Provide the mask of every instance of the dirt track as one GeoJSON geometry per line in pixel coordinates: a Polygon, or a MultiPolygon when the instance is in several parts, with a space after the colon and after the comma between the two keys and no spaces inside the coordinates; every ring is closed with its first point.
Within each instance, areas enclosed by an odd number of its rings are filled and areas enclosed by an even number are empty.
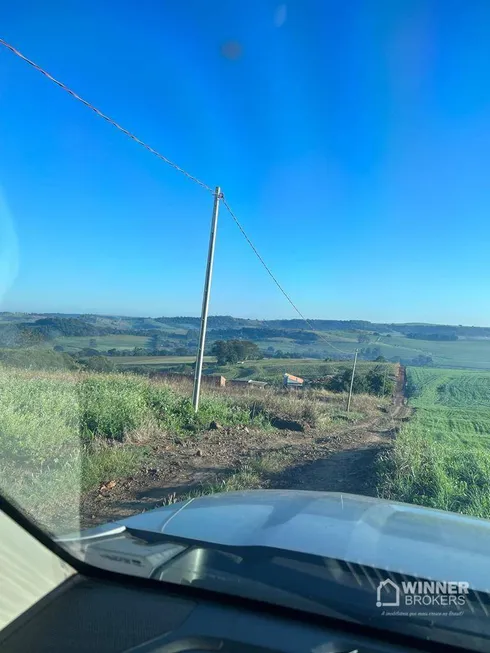
{"type": "Polygon", "coordinates": [[[376,494],[374,462],[379,453],[390,445],[401,425],[411,415],[404,396],[405,382],[405,369],[400,366],[393,404],[387,412],[380,411],[376,417],[365,422],[347,426],[327,435],[312,429],[304,432],[290,431],[276,431],[269,433],[240,428],[209,431],[195,438],[177,441],[164,448],[155,446],[152,467],[141,470],[136,476],[120,481],[109,490],[101,489],[86,496],[82,506],[83,521],[86,526],[124,517],[160,506],[208,483],[222,484],[234,474],[249,470],[260,461],[260,487],[331,491],[370,495],[376,494]]]}

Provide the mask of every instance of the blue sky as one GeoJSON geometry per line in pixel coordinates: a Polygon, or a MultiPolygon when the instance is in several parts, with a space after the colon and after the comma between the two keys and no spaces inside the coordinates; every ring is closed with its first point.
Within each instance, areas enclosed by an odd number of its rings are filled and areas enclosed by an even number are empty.
{"type": "MultiPolygon", "coordinates": [[[[486,0],[335,0],[159,0],[114,3],[101,0],[17,1],[0,8],[0,35],[133,132],[211,186],[221,184],[229,202],[278,278],[308,317],[490,324],[489,284],[490,200],[490,3],[486,0]]],[[[138,315],[199,314],[212,198],[94,115],[6,50],[0,50],[0,310],[119,313],[138,315]]],[[[264,271],[223,208],[220,217],[211,313],[262,318],[296,316],[264,271]]]]}

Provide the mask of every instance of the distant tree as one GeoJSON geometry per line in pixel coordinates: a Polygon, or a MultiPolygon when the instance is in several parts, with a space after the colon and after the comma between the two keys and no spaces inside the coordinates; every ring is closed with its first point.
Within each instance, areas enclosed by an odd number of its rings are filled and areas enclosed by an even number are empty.
{"type": "Polygon", "coordinates": [[[357,338],[358,342],[361,343],[365,343],[370,341],[369,335],[365,333],[360,333],[357,338]]]}
{"type": "Polygon", "coordinates": [[[384,377],[385,373],[384,368],[379,366],[369,371],[366,375],[366,379],[368,390],[371,394],[381,395],[383,386],[384,377]]]}
{"type": "Polygon", "coordinates": [[[89,347],[94,349],[97,348],[97,342],[95,338],[90,338],[89,343],[89,347]]]}
{"type": "Polygon", "coordinates": [[[384,363],[386,362],[386,358],[382,355],[380,355],[375,358],[375,362],[380,362],[384,363]]]}
{"type": "MultiPolygon", "coordinates": [[[[329,389],[335,392],[348,392],[350,388],[352,373],[352,369],[346,369],[346,370],[335,375],[331,378],[328,384],[328,389],[329,389]]],[[[366,380],[366,376],[361,374],[357,374],[354,376],[353,391],[355,394],[369,391],[368,390],[366,380]]]]}
{"type": "Polygon", "coordinates": [[[188,354],[187,348],[185,347],[177,347],[175,350],[175,354],[178,356],[187,356],[188,354]]]}
{"type": "Polygon", "coordinates": [[[85,369],[93,371],[104,372],[108,372],[115,371],[116,367],[115,363],[106,357],[98,355],[100,356],[95,356],[86,361],[84,364],[85,369]]]}
{"type": "Polygon", "coordinates": [[[217,340],[219,341],[214,342],[210,352],[217,358],[218,365],[225,365],[228,361],[229,351],[228,342],[221,340],[217,340]]]}
{"type": "Polygon", "coordinates": [[[112,348],[108,350],[107,353],[110,356],[117,356],[118,354],[118,350],[116,348],[112,348]]]}
{"type": "Polygon", "coordinates": [[[369,371],[366,375],[366,380],[369,393],[380,396],[384,394],[386,396],[391,395],[394,391],[395,385],[393,380],[387,373],[386,367],[380,365],[369,371]]]}
{"type": "Polygon", "coordinates": [[[258,359],[262,357],[262,353],[257,345],[251,341],[239,340],[232,340],[228,341],[218,340],[212,346],[211,351],[212,355],[216,356],[219,365],[223,365],[227,363],[235,363],[252,359],[258,359]]]}
{"type": "Polygon", "coordinates": [[[151,340],[151,345],[150,345],[153,352],[158,352],[158,350],[162,347],[163,339],[161,334],[157,332],[152,335],[151,340]]]}
{"type": "Polygon", "coordinates": [[[189,329],[187,332],[186,337],[188,341],[197,342],[198,340],[199,335],[199,331],[196,329],[189,329]]]}
{"type": "Polygon", "coordinates": [[[58,352],[62,352],[64,351],[64,347],[61,345],[55,345],[53,348],[54,351],[58,352]]]}
{"type": "Polygon", "coordinates": [[[415,366],[428,366],[433,364],[433,361],[432,356],[428,355],[418,355],[418,356],[413,359],[412,358],[411,364],[415,366]]]}
{"type": "Polygon", "coordinates": [[[85,358],[88,357],[99,356],[100,354],[99,350],[91,348],[84,348],[79,351],[79,357],[85,358]]]}

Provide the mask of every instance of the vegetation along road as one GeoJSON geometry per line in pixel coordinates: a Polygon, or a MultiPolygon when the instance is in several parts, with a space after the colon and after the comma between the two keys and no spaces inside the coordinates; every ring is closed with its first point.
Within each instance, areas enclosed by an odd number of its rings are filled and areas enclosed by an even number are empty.
{"type": "MultiPolygon", "coordinates": [[[[382,398],[364,394],[354,395],[352,414],[345,414],[346,395],[317,390],[301,392],[255,391],[236,391],[227,397],[232,403],[249,406],[262,420],[266,415],[268,423],[252,424],[248,427],[214,423],[213,428],[188,437],[167,438],[162,442],[153,442],[154,463],[107,489],[107,483],[87,494],[83,506],[84,517],[87,524],[98,523],[194,496],[218,491],[265,488],[283,488],[377,495],[375,463],[381,452],[392,445],[393,438],[410,411],[403,406],[403,368],[399,366],[397,390],[394,398],[382,398]]],[[[215,391],[211,396],[224,398],[215,391]]]]}
{"type": "MultiPolygon", "coordinates": [[[[14,500],[20,501],[37,521],[48,528],[72,529],[81,510],[84,525],[135,513],[191,495],[223,490],[268,487],[291,487],[375,494],[376,488],[372,463],[378,451],[391,443],[397,420],[391,417],[392,399],[362,393],[354,395],[350,414],[346,414],[346,393],[316,388],[293,393],[279,389],[205,388],[198,416],[190,405],[190,380],[153,379],[132,374],[88,372],[75,369],[25,369],[0,364],[0,473],[14,500]]],[[[59,362],[67,360],[60,353],[59,362]]],[[[385,367],[391,373],[395,366],[385,367]]]]}
{"type": "Polygon", "coordinates": [[[490,518],[490,416],[490,373],[470,370],[452,370],[412,367],[407,370],[407,391],[410,406],[415,410],[412,419],[402,427],[394,443],[393,449],[382,457],[379,466],[381,476],[380,491],[383,496],[409,502],[490,518]]]}

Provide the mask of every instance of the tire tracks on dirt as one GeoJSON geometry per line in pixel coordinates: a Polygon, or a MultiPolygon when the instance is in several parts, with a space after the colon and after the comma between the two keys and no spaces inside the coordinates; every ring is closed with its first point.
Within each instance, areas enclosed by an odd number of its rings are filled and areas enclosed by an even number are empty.
{"type": "Polygon", "coordinates": [[[222,483],[233,474],[259,466],[261,470],[259,487],[342,492],[376,496],[375,462],[379,454],[391,446],[401,424],[409,418],[411,413],[404,396],[406,381],[404,368],[399,365],[393,404],[387,409],[381,408],[376,416],[360,423],[340,428],[329,434],[317,429],[308,429],[304,432],[292,431],[278,431],[266,433],[245,428],[229,428],[206,432],[196,437],[179,440],[155,447],[151,468],[143,468],[137,475],[118,481],[108,492],[102,488],[85,496],[81,504],[82,522],[86,526],[122,518],[172,502],[189,492],[205,490],[206,485],[222,483]]]}

